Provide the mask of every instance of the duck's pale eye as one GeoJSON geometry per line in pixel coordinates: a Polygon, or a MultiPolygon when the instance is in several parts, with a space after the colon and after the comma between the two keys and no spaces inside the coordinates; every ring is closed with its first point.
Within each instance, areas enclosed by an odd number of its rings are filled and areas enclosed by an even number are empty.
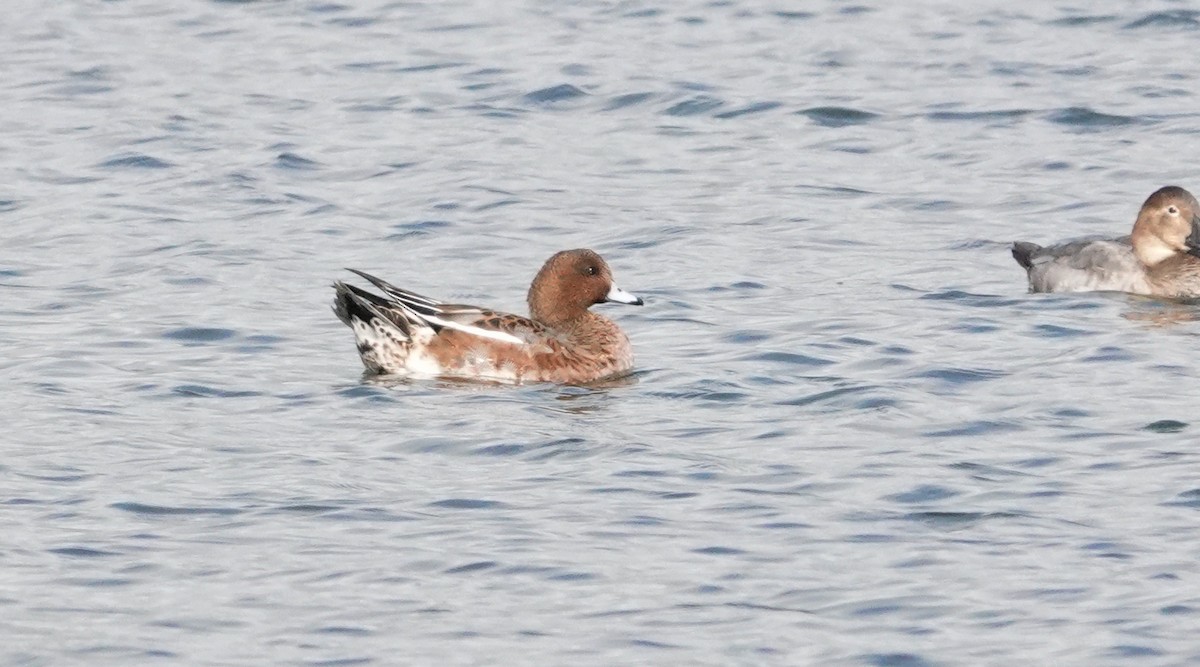
{"type": "Polygon", "coordinates": [[[1178,211],[1177,207],[1172,205],[1173,206],[1169,206],[1167,210],[1169,214],[1173,215],[1178,214],[1178,211]]]}

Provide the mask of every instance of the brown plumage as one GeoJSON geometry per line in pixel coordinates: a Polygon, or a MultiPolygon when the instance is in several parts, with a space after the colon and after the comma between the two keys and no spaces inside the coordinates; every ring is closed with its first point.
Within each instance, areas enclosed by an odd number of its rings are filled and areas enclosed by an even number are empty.
{"type": "Polygon", "coordinates": [[[1085,239],[1044,247],[1028,242],[1013,243],[1012,256],[1027,272],[1031,292],[1120,291],[1152,296],[1191,298],[1200,297],[1200,205],[1185,188],[1168,186],[1155,191],[1142,205],[1130,236],[1111,239],[1085,239]]]}
{"type": "Polygon", "coordinates": [[[339,281],[335,283],[334,313],[354,330],[361,359],[368,370],[377,373],[403,373],[501,380],[581,383],[625,374],[632,368],[633,356],[629,340],[613,321],[589,311],[595,303],[616,302],[642,306],[642,301],[615,286],[608,264],[592,250],[580,249],[558,252],[547,261],[535,277],[528,292],[530,318],[473,306],[444,303],[397,287],[361,271],[352,270],[383,292],[383,297],[339,281]]]}

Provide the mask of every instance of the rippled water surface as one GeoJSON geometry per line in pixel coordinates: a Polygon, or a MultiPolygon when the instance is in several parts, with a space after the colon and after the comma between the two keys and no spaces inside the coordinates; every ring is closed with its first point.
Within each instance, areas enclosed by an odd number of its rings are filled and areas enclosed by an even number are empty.
{"type": "Polygon", "coordinates": [[[0,88],[0,407],[6,418],[0,481],[0,665],[293,664],[1196,665],[1200,660],[1200,459],[1196,438],[1200,309],[1117,295],[1028,295],[1008,243],[1127,231],[1143,198],[1165,183],[1200,189],[1197,44],[1200,12],[1178,2],[612,2],[84,2],[17,2],[0,28],[6,52],[0,88]],[[639,358],[633,378],[604,387],[485,386],[433,381],[378,383],[363,378],[351,334],[330,312],[331,282],[354,266],[431,296],[521,311],[529,278],[554,250],[593,246],[647,307],[600,306],[630,334],[639,358]]]}

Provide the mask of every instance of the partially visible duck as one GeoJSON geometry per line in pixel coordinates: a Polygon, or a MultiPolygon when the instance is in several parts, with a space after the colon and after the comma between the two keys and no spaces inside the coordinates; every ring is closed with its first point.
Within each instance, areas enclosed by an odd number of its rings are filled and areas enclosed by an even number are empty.
{"type": "Polygon", "coordinates": [[[1012,247],[1013,258],[1027,271],[1030,292],[1119,291],[1158,297],[1193,298],[1200,297],[1200,204],[1193,195],[1181,187],[1166,186],[1153,193],[1142,205],[1130,236],[1110,239],[1088,238],[1043,247],[1030,242],[1015,242],[1012,247]]]}
{"type": "Polygon", "coordinates": [[[629,373],[634,362],[630,340],[611,320],[589,311],[591,305],[608,302],[642,305],[643,301],[614,285],[608,263],[590,249],[560,251],[548,259],[533,280],[527,296],[530,318],[473,306],[450,304],[407,291],[360,271],[350,269],[382,291],[383,297],[340,281],[335,282],[334,312],[354,331],[361,360],[369,371],[382,374],[406,374],[514,381],[545,381],[563,383],[583,383],[629,373]]]}

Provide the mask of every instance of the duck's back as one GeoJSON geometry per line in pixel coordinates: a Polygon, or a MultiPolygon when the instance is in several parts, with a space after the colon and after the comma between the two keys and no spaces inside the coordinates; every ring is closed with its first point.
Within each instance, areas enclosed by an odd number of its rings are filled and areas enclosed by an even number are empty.
{"type": "Polygon", "coordinates": [[[1119,291],[1144,294],[1152,293],[1145,267],[1134,254],[1128,237],[1115,239],[1093,238],[1080,239],[1044,247],[1024,242],[1013,243],[1013,258],[1027,270],[1031,292],[1119,291]]]}

